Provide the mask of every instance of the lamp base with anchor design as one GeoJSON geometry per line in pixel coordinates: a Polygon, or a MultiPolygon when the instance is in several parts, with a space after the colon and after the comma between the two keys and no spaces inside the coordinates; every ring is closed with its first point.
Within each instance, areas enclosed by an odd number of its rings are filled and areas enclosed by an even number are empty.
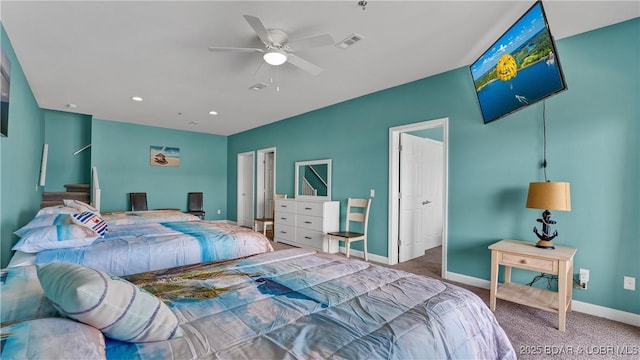
{"type": "Polygon", "coordinates": [[[550,234],[550,225],[555,224],[557,222],[551,219],[551,214],[549,210],[545,210],[542,214],[542,218],[536,220],[542,224],[542,230],[541,234],[535,226],[532,231],[536,234],[539,239],[538,244],[537,242],[536,247],[547,249],[556,249],[552,241],[558,234],[557,230],[550,234]]]}

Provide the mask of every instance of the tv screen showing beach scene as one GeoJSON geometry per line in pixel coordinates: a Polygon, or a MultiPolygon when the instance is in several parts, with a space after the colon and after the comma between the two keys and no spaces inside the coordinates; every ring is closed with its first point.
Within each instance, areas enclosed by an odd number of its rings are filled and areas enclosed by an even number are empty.
{"type": "Polygon", "coordinates": [[[546,18],[541,1],[536,3],[486,51],[470,66],[476,92],[483,118],[485,124],[496,120],[566,89],[566,85],[560,64],[558,55],[546,18]]]}

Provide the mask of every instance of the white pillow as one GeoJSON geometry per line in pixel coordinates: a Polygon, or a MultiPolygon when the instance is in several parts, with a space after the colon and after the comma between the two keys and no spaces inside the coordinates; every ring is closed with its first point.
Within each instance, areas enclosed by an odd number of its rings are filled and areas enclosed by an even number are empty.
{"type": "Polygon", "coordinates": [[[53,225],[57,225],[70,224],[72,221],[71,214],[44,214],[35,217],[24,226],[14,232],[14,234],[20,237],[22,236],[29,230],[36,228],[53,225]]]}
{"type": "Polygon", "coordinates": [[[90,326],[67,319],[59,318],[41,318],[15,323],[0,328],[0,336],[2,340],[1,355],[2,359],[105,359],[105,340],[103,334],[98,330],[90,326]]]}
{"type": "Polygon", "coordinates": [[[50,214],[71,214],[80,212],[75,208],[67,207],[63,205],[59,205],[57,206],[53,206],[49,207],[41,208],[36,215],[36,217],[41,215],[50,214]]]}
{"type": "Polygon", "coordinates": [[[50,263],[37,266],[38,277],[46,296],[62,313],[71,318],[97,328],[103,332],[107,337],[126,342],[147,342],[167,340],[182,335],[175,314],[161,301],[156,297],[133,284],[117,277],[113,277],[102,271],[70,263],[50,263]]]}
{"type": "Polygon", "coordinates": [[[35,253],[43,250],[83,246],[91,245],[99,236],[92,229],[82,226],[74,224],[64,224],[60,225],[53,225],[34,228],[27,231],[14,246],[11,250],[17,250],[28,253],[35,253]]]}
{"type": "Polygon", "coordinates": [[[63,201],[64,205],[68,207],[74,208],[80,211],[80,212],[89,211],[97,214],[100,215],[99,211],[97,209],[90,205],[78,200],[72,200],[66,199],[64,200],[63,201]]]}

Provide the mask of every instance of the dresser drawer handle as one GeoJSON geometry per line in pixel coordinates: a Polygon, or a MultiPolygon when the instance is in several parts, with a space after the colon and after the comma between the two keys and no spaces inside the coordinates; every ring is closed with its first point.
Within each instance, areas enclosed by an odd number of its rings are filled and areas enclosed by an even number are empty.
{"type": "Polygon", "coordinates": [[[313,209],[309,207],[305,207],[305,210],[311,210],[313,209]]]}
{"type": "Polygon", "coordinates": [[[284,234],[288,233],[285,231],[280,231],[280,233],[284,234]]]}
{"type": "Polygon", "coordinates": [[[312,238],[308,236],[305,236],[305,239],[311,240],[312,238]]]}
{"type": "Polygon", "coordinates": [[[279,219],[283,220],[287,220],[287,218],[286,217],[282,217],[279,219]]]}
{"type": "Polygon", "coordinates": [[[312,224],[312,222],[310,221],[306,221],[303,223],[308,224],[312,224]]]}
{"type": "Polygon", "coordinates": [[[522,264],[527,264],[528,263],[527,259],[521,259],[520,262],[522,264]]]}

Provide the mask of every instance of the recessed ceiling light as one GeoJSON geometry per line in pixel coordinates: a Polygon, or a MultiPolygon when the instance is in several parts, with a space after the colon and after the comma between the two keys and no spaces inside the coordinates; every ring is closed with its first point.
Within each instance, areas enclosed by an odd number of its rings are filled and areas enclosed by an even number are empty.
{"type": "Polygon", "coordinates": [[[210,113],[208,114],[213,115],[218,115],[218,112],[214,110],[212,110],[208,112],[210,113]]]}
{"type": "Polygon", "coordinates": [[[70,103],[66,105],[66,107],[71,108],[77,108],[77,105],[72,103],[70,103]]]}
{"type": "Polygon", "coordinates": [[[143,98],[138,96],[133,96],[131,99],[134,101],[140,102],[143,101],[143,98]]]}

